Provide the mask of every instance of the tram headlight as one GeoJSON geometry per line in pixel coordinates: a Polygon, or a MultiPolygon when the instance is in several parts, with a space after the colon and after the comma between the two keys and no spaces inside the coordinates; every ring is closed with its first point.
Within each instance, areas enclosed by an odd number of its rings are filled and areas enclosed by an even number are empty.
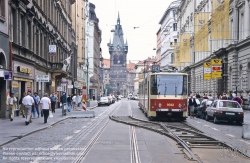
{"type": "Polygon", "coordinates": [[[181,110],[182,105],[180,104],[178,104],[178,106],[181,110]]]}
{"type": "Polygon", "coordinates": [[[162,104],[160,103],[157,105],[160,107],[162,107],[162,104]]]}

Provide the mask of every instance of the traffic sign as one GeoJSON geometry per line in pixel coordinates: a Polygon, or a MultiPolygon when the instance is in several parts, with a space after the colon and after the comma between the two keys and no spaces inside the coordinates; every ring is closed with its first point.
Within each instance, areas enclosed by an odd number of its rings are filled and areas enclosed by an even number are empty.
{"type": "Polygon", "coordinates": [[[4,80],[12,80],[13,74],[12,76],[12,72],[8,71],[6,72],[4,72],[4,80]]]}

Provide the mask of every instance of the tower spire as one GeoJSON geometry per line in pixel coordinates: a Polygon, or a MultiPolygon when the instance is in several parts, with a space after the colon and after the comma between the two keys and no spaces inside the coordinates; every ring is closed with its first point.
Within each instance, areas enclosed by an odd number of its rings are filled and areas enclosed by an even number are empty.
{"type": "Polygon", "coordinates": [[[120,24],[120,20],[119,11],[118,12],[117,24],[120,24]]]}

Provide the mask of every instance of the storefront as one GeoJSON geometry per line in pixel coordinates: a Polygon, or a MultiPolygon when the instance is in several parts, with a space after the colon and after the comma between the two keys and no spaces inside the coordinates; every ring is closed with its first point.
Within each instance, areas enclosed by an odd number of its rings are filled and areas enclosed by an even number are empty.
{"type": "Polygon", "coordinates": [[[34,91],[35,93],[36,91],[41,98],[44,94],[45,93],[51,94],[50,93],[50,84],[51,82],[37,82],[36,79],[39,74],[39,76],[44,75],[49,75],[49,77],[50,81],[51,81],[51,77],[50,73],[48,74],[45,72],[41,71],[37,69],[35,69],[35,76],[34,87],[34,91]]]}
{"type": "Polygon", "coordinates": [[[34,67],[17,61],[13,61],[13,72],[14,70],[13,76],[12,87],[12,91],[18,99],[19,100],[24,92],[31,91],[33,94],[34,89],[33,85],[34,81],[34,67]]]}

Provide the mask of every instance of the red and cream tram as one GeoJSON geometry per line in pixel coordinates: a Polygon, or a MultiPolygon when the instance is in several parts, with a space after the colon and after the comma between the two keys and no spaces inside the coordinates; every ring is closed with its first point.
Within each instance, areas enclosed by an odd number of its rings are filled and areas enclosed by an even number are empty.
{"type": "Polygon", "coordinates": [[[150,72],[145,74],[144,78],[139,84],[139,106],[147,116],[149,119],[160,118],[179,118],[184,121],[188,115],[187,98],[188,100],[188,76],[186,73],[170,72],[158,72],[154,73],[150,72]]]}

